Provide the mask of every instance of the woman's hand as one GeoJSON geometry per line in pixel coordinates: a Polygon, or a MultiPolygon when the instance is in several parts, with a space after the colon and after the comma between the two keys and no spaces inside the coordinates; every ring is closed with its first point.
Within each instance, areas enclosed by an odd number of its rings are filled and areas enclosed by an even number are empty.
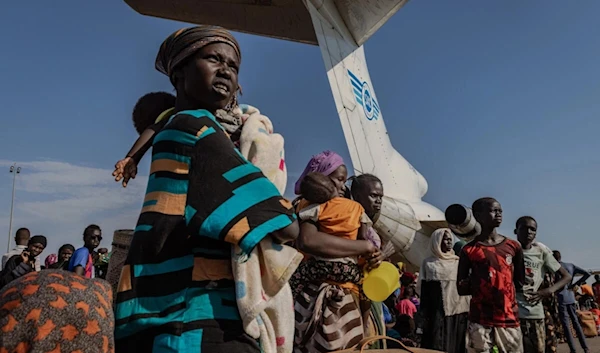
{"type": "Polygon", "coordinates": [[[379,267],[384,260],[384,255],[380,252],[376,252],[378,253],[373,254],[371,258],[367,260],[367,266],[368,270],[371,270],[379,267]]]}
{"type": "Polygon", "coordinates": [[[21,253],[21,259],[24,263],[29,265],[33,267],[35,264],[35,259],[27,249],[21,253]]]}
{"type": "Polygon", "coordinates": [[[21,261],[26,264],[29,264],[30,262],[30,255],[29,251],[25,250],[21,253],[21,261]]]}
{"type": "Polygon", "coordinates": [[[115,177],[115,181],[118,182],[122,179],[123,180],[122,184],[125,188],[130,179],[135,179],[137,172],[137,165],[134,160],[130,157],[126,157],[115,164],[115,171],[111,174],[115,177]]]}
{"type": "Polygon", "coordinates": [[[365,240],[360,241],[365,242],[364,246],[365,250],[362,255],[367,261],[366,267],[368,271],[377,268],[381,264],[384,259],[384,257],[379,248],[378,248],[369,241],[365,240]]]}

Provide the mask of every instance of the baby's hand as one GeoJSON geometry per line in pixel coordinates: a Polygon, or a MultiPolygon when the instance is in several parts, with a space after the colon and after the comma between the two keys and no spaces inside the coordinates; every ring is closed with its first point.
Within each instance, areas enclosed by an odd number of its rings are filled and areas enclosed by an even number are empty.
{"type": "Polygon", "coordinates": [[[115,164],[115,169],[112,174],[115,178],[116,183],[122,179],[123,180],[122,184],[125,188],[130,179],[135,179],[137,172],[137,166],[134,160],[130,157],[126,157],[115,164]]]}

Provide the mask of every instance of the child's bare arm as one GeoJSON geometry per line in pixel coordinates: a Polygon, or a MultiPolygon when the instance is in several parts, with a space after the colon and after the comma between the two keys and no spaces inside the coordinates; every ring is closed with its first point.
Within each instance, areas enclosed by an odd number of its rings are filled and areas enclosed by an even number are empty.
{"type": "Polygon", "coordinates": [[[151,128],[145,129],[136,141],[129,152],[127,153],[127,157],[132,158],[137,165],[139,162],[152,145],[152,141],[156,131],[151,128]]]}
{"type": "Polygon", "coordinates": [[[113,174],[115,177],[115,181],[123,180],[123,186],[125,188],[130,179],[135,179],[137,172],[137,165],[144,155],[152,145],[152,141],[156,131],[151,128],[147,128],[136,141],[129,152],[127,154],[125,158],[117,162],[113,174]]]}

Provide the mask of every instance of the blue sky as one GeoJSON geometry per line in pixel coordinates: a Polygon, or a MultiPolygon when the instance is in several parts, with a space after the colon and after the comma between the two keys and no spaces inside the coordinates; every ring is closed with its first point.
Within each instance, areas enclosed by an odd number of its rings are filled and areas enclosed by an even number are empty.
{"type": "MultiPolygon", "coordinates": [[[[589,0],[573,2],[553,1],[499,2],[463,1],[411,1],[365,44],[372,81],[394,146],[428,179],[429,191],[424,199],[442,209],[454,202],[470,204],[475,198],[491,195],[500,200],[506,213],[502,231],[511,236],[514,222],[521,215],[530,214],[539,220],[539,240],[562,251],[564,259],[586,267],[600,268],[597,257],[600,246],[593,232],[597,210],[599,166],[600,95],[600,27],[596,25],[600,2],[589,0]]],[[[68,241],[80,246],[82,229],[89,223],[98,223],[105,232],[104,246],[109,246],[113,229],[134,227],[145,187],[142,176],[124,190],[110,179],[112,168],[137,137],[129,116],[136,99],[149,91],[171,90],[168,79],[153,69],[155,56],[162,39],[185,24],[138,15],[122,1],[98,2],[65,0],[51,4],[40,1],[13,2],[0,13],[4,49],[0,58],[0,93],[4,122],[0,134],[0,180],[0,229],[7,234],[12,180],[7,167],[15,160],[24,168],[18,178],[13,231],[23,225],[50,238],[49,251],[68,241]]],[[[285,136],[290,186],[312,154],[331,148],[350,161],[318,47],[241,34],[237,35],[244,53],[240,79],[245,91],[241,101],[256,106],[273,120],[276,130],[285,136]]],[[[141,174],[147,174],[148,160],[139,165],[141,174]]],[[[1,235],[0,249],[4,250],[7,235],[1,235]]]]}

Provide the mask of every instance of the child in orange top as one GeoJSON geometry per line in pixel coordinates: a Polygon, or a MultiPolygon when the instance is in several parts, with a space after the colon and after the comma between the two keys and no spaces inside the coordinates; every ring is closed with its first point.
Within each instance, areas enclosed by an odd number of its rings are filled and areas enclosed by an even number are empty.
{"type": "MultiPolygon", "coordinates": [[[[303,199],[297,206],[299,217],[301,221],[314,223],[321,232],[351,240],[365,240],[367,232],[372,223],[361,205],[355,201],[338,196],[338,192],[333,182],[330,178],[319,173],[310,173],[305,176],[300,187],[303,199]]],[[[358,285],[362,280],[362,271],[361,266],[365,260],[354,257],[336,258],[325,258],[310,256],[299,267],[290,281],[294,296],[300,293],[306,283],[313,282],[332,282],[342,284],[351,283],[353,288],[358,290],[358,285]]]]}

